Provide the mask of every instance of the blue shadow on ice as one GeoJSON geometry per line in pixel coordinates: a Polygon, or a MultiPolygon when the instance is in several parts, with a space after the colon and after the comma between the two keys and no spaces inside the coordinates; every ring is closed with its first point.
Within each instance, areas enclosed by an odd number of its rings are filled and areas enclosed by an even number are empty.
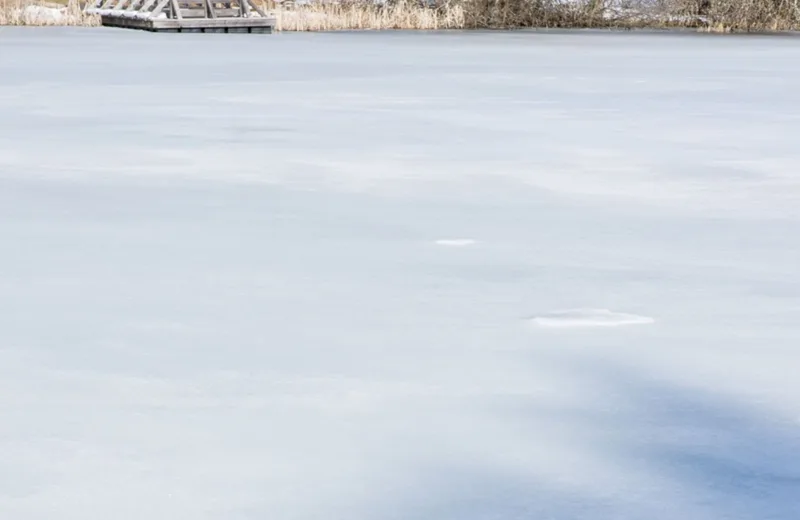
{"type": "Polygon", "coordinates": [[[657,492],[631,499],[624,490],[603,489],[603,482],[598,482],[598,492],[592,496],[560,489],[545,480],[529,479],[462,461],[438,461],[422,473],[423,499],[408,497],[394,508],[394,517],[379,504],[381,518],[485,520],[494,519],[626,520],[657,519],[800,520],[800,436],[794,426],[769,419],[746,407],[709,394],[647,379],[628,370],[593,359],[582,362],[571,359],[567,363],[582,378],[587,378],[596,385],[598,393],[624,397],[625,405],[619,408],[572,410],[546,408],[517,397],[489,404],[498,411],[497,421],[518,419],[522,414],[524,427],[531,432],[531,442],[537,442],[537,428],[543,424],[565,423],[585,431],[590,446],[623,466],[633,462],[666,485],[675,495],[660,497],[657,492]]]}
{"type": "Polygon", "coordinates": [[[653,469],[687,491],[686,499],[709,508],[715,518],[736,519],[800,519],[800,436],[796,425],[779,421],[750,408],[695,389],[680,388],[661,382],[648,381],[633,372],[616,370],[609,371],[619,390],[627,392],[638,405],[629,415],[620,418],[620,423],[637,424],[642,435],[638,442],[622,443],[617,447],[620,456],[637,457],[649,463],[653,469]]]}

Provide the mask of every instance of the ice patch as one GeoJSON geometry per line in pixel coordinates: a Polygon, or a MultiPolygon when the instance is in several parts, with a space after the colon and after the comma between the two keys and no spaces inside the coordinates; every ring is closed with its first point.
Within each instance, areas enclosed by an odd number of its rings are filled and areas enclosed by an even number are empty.
{"type": "Polygon", "coordinates": [[[575,328],[598,327],[615,327],[631,325],[649,324],[654,323],[654,318],[633,314],[615,312],[605,309],[571,309],[550,312],[531,318],[530,323],[536,327],[547,328],[575,328]]]}
{"type": "Polygon", "coordinates": [[[464,247],[476,244],[476,241],[472,239],[441,239],[434,242],[438,245],[453,247],[464,247]]]}

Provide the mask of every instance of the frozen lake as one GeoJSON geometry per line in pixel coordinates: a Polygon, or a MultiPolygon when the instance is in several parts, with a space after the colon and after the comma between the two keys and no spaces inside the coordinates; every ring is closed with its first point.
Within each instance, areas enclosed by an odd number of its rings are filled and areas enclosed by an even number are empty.
{"type": "Polygon", "coordinates": [[[578,33],[163,35],[110,30],[0,28],[0,517],[11,520],[256,520],[545,520],[796,520],[800,515],[800,75],[800,38],[578,33]]]}

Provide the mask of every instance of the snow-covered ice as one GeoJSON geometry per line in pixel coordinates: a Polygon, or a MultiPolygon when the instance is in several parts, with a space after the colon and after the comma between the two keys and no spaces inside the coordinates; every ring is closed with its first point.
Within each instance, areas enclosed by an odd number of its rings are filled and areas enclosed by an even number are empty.
{"type": "Polygon", "coordinates": [[[537,327],[554,328],[612,327],[646,324],[651,324],[655,320],[651,317],[627,313],[614,312],[607,309],[575,309],[552,311],[535,316],[531,318],[531,323],[537,327]]]}
{"type": "Polygon", "coordinates": [[[477,242],[472,239],[457,238],[455,239],[440,239],[435,241],[437,245],[452,247],[465,247],[473,245],[477,242]]]}
{"type": "Polygon", "coordinates": [[[164,35],[114,29],[0,29],[0,518],[18,520],[459,519],[794,520],[800,516],[800,155],[800,40],[790,38],[579,32],[164,35]],[[649,324],[609,327],[535,327],[529,319],[567,309],[583,320],[653,319],[649,324]],[[473,247],[449,247],[441,241],[473,240],[473,247]]]}

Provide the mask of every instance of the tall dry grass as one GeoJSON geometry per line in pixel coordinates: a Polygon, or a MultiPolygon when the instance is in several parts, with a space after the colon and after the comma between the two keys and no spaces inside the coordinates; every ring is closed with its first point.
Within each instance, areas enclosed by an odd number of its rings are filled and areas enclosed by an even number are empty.
{"type": "Polygon", "coordinates": [[[278,29],[285,31],[317,31],[403,29],[421,30],[458,29],[466,26],[464,8],[458,3],[445,3],[439,6],[426,6],[406,0],[380,5],[373,2],[351,2],[343,3],[317,2],[291,8],[280,8],[274,11],[278,19],[278,29]]]}
{"type": "Polygon", "coordinates": [[[0,26],[99,26],[99,17],[85,14],[77,0],[69,0],[63,4],[51,2],[31,0],[0,0],[0,26]]]}
{"type": "Polygon", "coordinates": [[[537,27],[562,28],[672,28],[676,27],[695,28],[708,31],[757,31],[800,30],[800,0],[442,0],[434,5],[408,0],[391,0],[382,6],[368,0],[329,2],[323,0],[306,5],[297,5],[288,9],[275,6],[282,31],[307,31],[357,29],[477,29],[484,28],[503,29],[537,27]]]}

